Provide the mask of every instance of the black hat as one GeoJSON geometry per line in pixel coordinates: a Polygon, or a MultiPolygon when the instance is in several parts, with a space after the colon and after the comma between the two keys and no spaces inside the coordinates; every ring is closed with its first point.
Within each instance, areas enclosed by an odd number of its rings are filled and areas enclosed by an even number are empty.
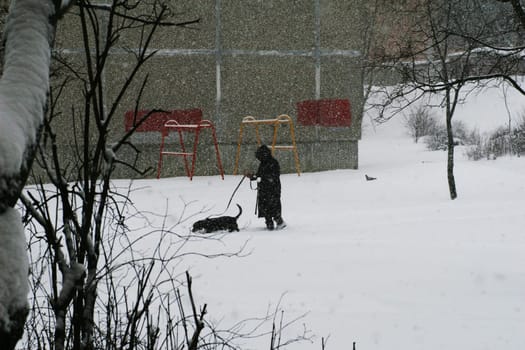
{"type": "Polygon", "coordinates": [[[267,158],[271,157],[271,152],[269,148],[265,145],[261,145],[257,150],[255,154],[256,158],[259,160],[267,159],[267,158]]]}

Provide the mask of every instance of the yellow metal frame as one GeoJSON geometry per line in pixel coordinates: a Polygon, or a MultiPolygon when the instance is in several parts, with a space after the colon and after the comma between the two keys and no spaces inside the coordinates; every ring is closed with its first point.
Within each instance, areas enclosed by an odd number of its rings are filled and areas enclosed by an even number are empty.
{"type": "Polygon", "coordinates": [[[296,143],[295,136],[294,126],[292,118],[289,116],[284,114],[272,119],[257,119],[252,116],[247,116],[241,121],[235,163],[233,175],[237,175],[244,127],[247,125],[253,125],[255,128],[257,143],[258,147],[262,144],[259,129],[259,125],[270,125],[274,127],[273,138],[271,146],[272,156],[275,150],[289,150],[294,152],[295,165],[298,176],[300,176],[300,166],[296,143]],[[281,124],[286,124],[289,126],[292,145],[277,145],[277,132],[281,124]]]}

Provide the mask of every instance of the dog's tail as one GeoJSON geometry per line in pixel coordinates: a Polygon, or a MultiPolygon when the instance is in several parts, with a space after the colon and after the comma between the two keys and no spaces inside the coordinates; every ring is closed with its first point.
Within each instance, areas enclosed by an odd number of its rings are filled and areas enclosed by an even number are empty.
{"type": "Polygon", "coordinates": [[[239,209],[239,213],[238,214],[235,218],[237,219],[241,216],[242,212],[242,207],[238,204],[236,204],[239,209]]]}

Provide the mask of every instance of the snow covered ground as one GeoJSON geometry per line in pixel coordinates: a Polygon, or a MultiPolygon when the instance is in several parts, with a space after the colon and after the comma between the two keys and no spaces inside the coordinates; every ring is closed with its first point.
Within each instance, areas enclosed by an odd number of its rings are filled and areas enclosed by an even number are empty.
{"type": "MultiPolygon", "coordinates": [[[[428,152],[423,145],[413,143],[406,135],[401,119],[397,118],[385,124],[373,126],[365,119],[363,138],[359,145],[359,169],[283,175],[283,215],[289,226],[284,231],[264,231],[264,221],[254,216],[255,193],[245,181],[233,200],[245,209],[238,222],[242,231],[224,236],[221,249],[234,251],[246,243],[246,257],[209,259],[189,258],[180,266],[181,272],[188,267],[193,277],[197,302],[208,304],[208,319],[219,320],[223,328],[247,318],[264,315],[268,307],[276,306],[280,299],[287,320],[306,314],[297,324],[298,329],[304,323],[316,336],[313,343],[296,344],[292,349],[321,349],[321,337],[328,338],[326,349],[351,349],[354,341],[358,350],[384,349],[423,350],[453,349],[470,350],[490,349],[521,350],[525,348],[525,159],[516,157],[474,162],[466,160],[460,148],[456,151],[457,158],[455,172],[459,198],[453,202],[448,195],[445,152],[428,152]],[[365,181],[365,174],[378,178],[374,181],[365,181]]],[[[204,206],[212,208],[203,216],[222,212],[241,177],[236,176],[195,177],[192,182],[183,177],[136,181],[135,203],[144,210],[168,213],[167,225],[175,224],[181,214],[183,202],[190,203],[187,212],[197,211],[204,206]]],[[[484,130],[504,125],[508,119],[502,97],[498,90],[489,90],[485,95],[475,96],[470,104],[459,108],[457,119],[484,130]]],[[[269,348],[269,338],[254,341],[252,348],[269,348]]],[[[519,96],[513,96],[513,113],[522,112],[519,96]]],[[[177,230],[188,231],[193,219],[182,223],[177,230]]],[[[232,205],[228,213],[234,215],[237,209],[232,205]]],[[[206,242],[198,249],[207,250],[206,242]]]]}

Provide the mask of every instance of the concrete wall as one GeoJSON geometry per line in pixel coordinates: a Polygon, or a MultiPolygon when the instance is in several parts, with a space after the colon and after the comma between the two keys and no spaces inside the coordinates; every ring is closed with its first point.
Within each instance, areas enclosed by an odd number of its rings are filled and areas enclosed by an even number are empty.
{"type": "MultiPolygon", "coordinates": [[[[249,115],[266,119],[288,113],[294,120],[302,171],[315,171],[339,168],[358,168],[358,141],[361,132],[362,104],[362,89],[358,70],[359,42],[360,1],[336,0],[181,0],[173,2],[186,19],[200,18],[200,23],[192,29],[173,27],[161,29],[151,47],[160,50],[149,63],[139,78],[149,75],[149,83],[141,102],[141,109],[169,109],[202,108],[205,119],[211,120],[216,126],[222,160],[226,173],[233,172],[241,119],[249,115]],[[352,107],[352,123],[350,127],[303,126],[297,123],[296,103],[300,101],[327,98],[349,99],[352,107]]],[[[75,15],[69,15],[60,25],[56,46],[68,50],[63,53],[81,65],[81,40],[75,15]]],[[[117,87],[129,69],[134,58],[120,49],[112,53],[106,75],[108,100],[115,96],[117,87]]],[[[160,137],[159,133],[137,133],[131,140],[143,151],[139,166],[156,168],[160,137]]],[[[215,155],[209,134],[203,131],[197,161],[197,175],[217,173],[215,155]]],[[[254,161],[255,137],[253,130],[246,129],[239,169],[252,169],[258,164],[254,161]]],[[[139,87],[137,82],[129,91],[118,108],[122,119],[114,125],[115,137],[124,131],[124,112],[133,109],[139,87]]],[[[178,176],[183,174],[180,158],[166,157],[162,176],[178,176]]],[[[296,172],[292,152],[278,151],[275,155],[280,161],[283,172],[296,172]]],[[[79,94],[71,89],[64,105],[64,111],[71,110],[70,102],[80,101],[79,94]]],[[[119,45],[130,47],[136,46],[137,34],[122,37],[119,45]]],[[[278,141],[289,144],[290,135],[287,128],[281,128],[278,141]]],[[[271,142],[270,133],[263,132],[263,143],[271,142]]],[[[71,133],[64,127],[62,139],[67,140],[71,133]]],[[[133,175],[122,170],[118,175],[128,177],[133,175]]]]}

